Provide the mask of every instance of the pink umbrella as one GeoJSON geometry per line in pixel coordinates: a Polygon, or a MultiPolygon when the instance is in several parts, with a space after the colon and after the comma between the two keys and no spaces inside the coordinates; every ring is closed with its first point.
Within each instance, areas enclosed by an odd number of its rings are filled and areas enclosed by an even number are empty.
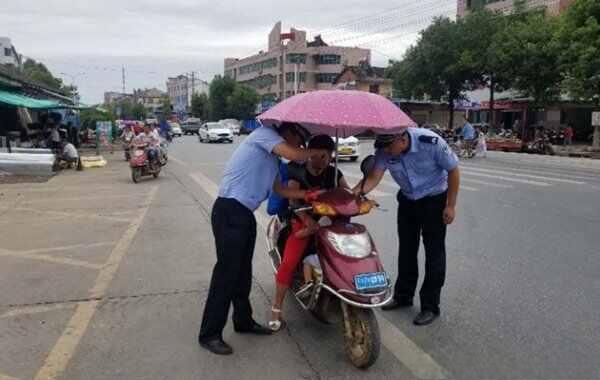
{"type": "Polygon", "coordinates": [[[408,127],[417,127],[416,123],[412,120],[393,103],[380,95],[359,91],[335,90],[319,90],[296,95],[281,102],[257,117],[265,125],[278,125],[283,122],[292,122],[300,124],[314,134],[326,134],[343,138],[369,131],[379,134],[400,132],[408,127]]]}

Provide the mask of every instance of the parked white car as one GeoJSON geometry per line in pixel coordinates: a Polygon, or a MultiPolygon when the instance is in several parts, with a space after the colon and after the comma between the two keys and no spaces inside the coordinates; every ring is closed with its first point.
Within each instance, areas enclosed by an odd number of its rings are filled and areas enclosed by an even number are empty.
{"type": "Polygon", "coordinates": [[[233,143],[233,132],[228,128],[224,126],[220,123],[212,122],[202,124],[198,132],[200,142],[226,142],[233,143]]]}
{"type": "Polygon", "coordinates": [[[355,136],[351,136],[347,138],[340,138],[339,140],[338,147],[337,151],[340,159],[349,159],[354,162],[357,161],[360,155],[360,142],[355,136]]]}
{"type": "Polygon", "coordinates": [[[169,122],[169,124],[171,131],[172,136],[181,137],[183,134],[181,126],[178,123],[174,122],[169,122]]]}
{"type": "Polygon", "coordinates": [[[230,129],[231,129],[235,136],[236,135],[240,135],[240,131],[241,127],[239,121],[235,119],[225,119],[218,122],[221,123],[221,124],[230,129]]]}

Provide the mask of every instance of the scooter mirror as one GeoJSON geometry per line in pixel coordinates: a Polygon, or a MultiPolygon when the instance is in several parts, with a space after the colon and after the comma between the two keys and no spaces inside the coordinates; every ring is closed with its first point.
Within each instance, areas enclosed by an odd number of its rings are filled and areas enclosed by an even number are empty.
{"type": "Polygon", "coordinates": [[[369,175],[373,170],[375,166],[376,160],[374,155],[370,155],[366,157],[365,157],[361,163],[360,168],[362,173],[365,178],[369,176],[369,175]]]}

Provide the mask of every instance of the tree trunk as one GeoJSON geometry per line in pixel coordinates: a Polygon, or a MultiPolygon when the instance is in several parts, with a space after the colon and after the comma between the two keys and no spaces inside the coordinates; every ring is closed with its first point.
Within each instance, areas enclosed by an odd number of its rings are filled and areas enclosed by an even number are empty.
{"type": "Polygon", "coordinates": [[[449,106],[448,104],[449,115],[448,130],[450,131],[454,130],[453,124],[454,118],[454,99],[449,99],[449,106]]]}
{"type": "Polygon", "coordinates": [[[496,120],[494,109],[494,99],[495,83],[494,76],[492,73],[490,76],[490,88],[489,107],[490,117],[489,119],[491,128],[495,128],[496,124],[496,120]]]}

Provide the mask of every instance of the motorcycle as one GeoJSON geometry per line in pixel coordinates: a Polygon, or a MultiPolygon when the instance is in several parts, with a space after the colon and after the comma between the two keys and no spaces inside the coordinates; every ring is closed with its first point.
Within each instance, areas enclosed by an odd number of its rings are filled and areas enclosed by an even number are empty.
{"type": "Polygon", "coordinates": [[[163,157],[162,149],[160,154],[158,162],[151,162],[148,156],[147,146],[135,145],[132,148],[133,153],[130,162],[131,172],[131,176],[134,183],[138,183],[142,177],[151,175],[155,178],[158,178],[162,166],[166,165],[166,161],[163,157]]]}
{"type": "MultiPolygon", "coordinates": [[[[380,353],[381,339],[378,325],[374,309],[383,306],[392,299],[390,280],[379,258],[379,254],[372,239],[365,226],[351,221],[352,217],[369,213],[375,204],[363,197],[357,196],[346,189],[338,188],[322,194],[309,206],[292,209],[293,212],[309,211],[320,217],[319,230],[315,233],[314,244],[320,267],[312,269],[312,287],[300,289],[303,284],[302,267],[298,268],[290,289],[300,306],[322,322],[329,324],[337,322],[343,324],[345,353],[353,364],[359,368],[367,368],[375,363],[380,353]]],[[[267,249],[275,273],[281,263],[286,240],[290,230],[286,222],[278,216],[272,216],[267,228],[267,249]]],[[[369,156],[360,164],[365,178],[374,166],[374,156],[369,156]]]]}
{"type": "Polygon", "coordinates": [[[548,135],[545,132],[543,135],[527,145],[527,151],[530,153],[540,154],[553,155],[555,154],[555,150],[551,143],[548,135]]]}

